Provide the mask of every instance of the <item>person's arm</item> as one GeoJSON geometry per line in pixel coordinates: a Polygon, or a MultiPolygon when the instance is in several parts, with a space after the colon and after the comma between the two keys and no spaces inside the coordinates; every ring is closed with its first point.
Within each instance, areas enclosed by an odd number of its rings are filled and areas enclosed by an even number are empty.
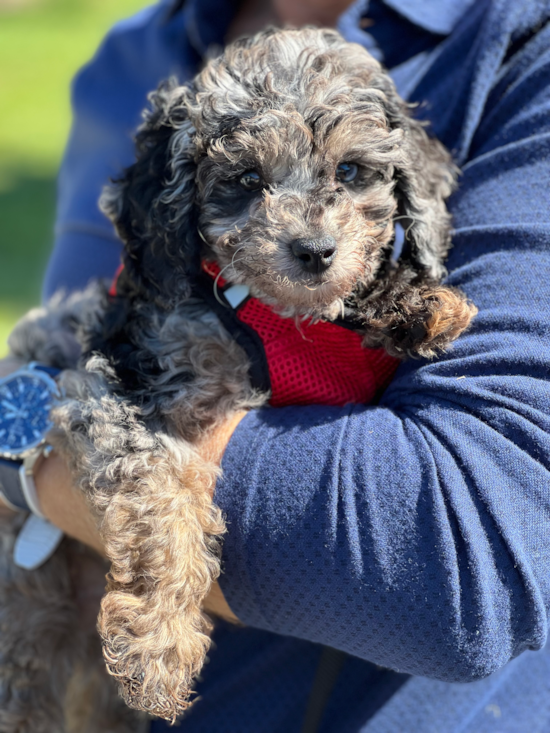
{"type": "Polygon", "coordinates": [[[194,68],[189,67],[192,55],[184,28],[184,12],[169,15],[173,2],[164,0],[117,24],[107,35],[91,61],[82,68],[73,81],[71,98],[73,115],[72,127],[59,175],[54,247],[49,263],[43,287],[43,295],[46,300],[59,290],[72,291],[83,287],[93,278],[112,278],[120,261],[121,245],[110,222],[99,210],[98,201],[103,187],[125,167],[132,163],[135,156],[133,136],[147,102],[147,95],[161,80],[173,75],[185,80],[194,74],[194,68]]]}

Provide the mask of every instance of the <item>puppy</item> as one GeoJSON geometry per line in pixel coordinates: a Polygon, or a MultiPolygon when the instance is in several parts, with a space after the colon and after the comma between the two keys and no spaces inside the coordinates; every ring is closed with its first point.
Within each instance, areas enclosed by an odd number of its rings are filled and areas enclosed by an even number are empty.
{"type": "MultiPolygon", "coordinates": [[[[67,457],[76,481],[98,519],[110,566],[98,624],[105,662],[128,706],[172,720],[187,708],[194,678],[200,672],[209,643],[210,622],[200,607],[220,569],[219,539],[225,530],[223,520],[211,497],[218,470],[200,455],[201,440],[234,411],[263,405],[270,397],[250,377],[250,358],[196,288],[208,262],[231,284],[246,285],[254,298],[297,326],[345,320],[368,347],[382,347],[393,356],[432,356],[449,345],[468,325],[476,310],[459,291],[441,284],[451,225],[444,201],[453,189],[456,171],[446,150],[412,116],[383,69],[361,46],[347,43],[333,30],[269,30],[231,45],[189,84],[166,83],[150,96],[151,106],[137,135],[137,161],[104,193],[101,204],[124,243],[123,268],[111,297],[96,288],[33,314],[17,328],[10,342],[14,355],[68,368],[60,377],[65,398],[54,411],[55,427],[49,441],[67,457]],[[392,256],[397,220],[407,232],[403,250],[397,262],[392,256]],[[80,345],[84,351],[77,368],[72,355],[80,345]]],[[[12,695],[9,703],[23,722],[0,730],[46,732],[44,687],[37,688],[12,645],[12,662],[27,689],[24,707],[12,695]]],[[[62,663],[76,655],[67,648],[56,665],[44,659],[39,663],[53,670],[51,685],[63,686],[62,663]]],[[[41,646],[31,622],[16,632],[44,656],[54,652],[41,646]]],[[[75,548],[68,542],[53,561],[66,567],[75,548]]],[[[55,603],[40,600],[43,617],[56,624],[55,603]]],[[[71,608],[66,583],[53,595],[71,608]]],[[[38,576],[17,576],[20,594],[38,576]]],[[[4,675],[4,690],[17,683],[4,675]]],[[[51,695],[61,709],[64,695],[51,695]]],[[[8,587],[10,572],[6,567],[2,579],[8,587]]]]}

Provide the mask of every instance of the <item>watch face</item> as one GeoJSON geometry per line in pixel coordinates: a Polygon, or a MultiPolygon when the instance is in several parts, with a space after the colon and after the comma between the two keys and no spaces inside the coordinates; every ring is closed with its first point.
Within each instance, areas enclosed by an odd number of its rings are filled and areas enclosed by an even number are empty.
{"type": "Polygon", "coordinates": [[[10,454],[18,455],[40,444],[46,433],[52,426],[49,413],[55,397],[58,393],[54,382],[41,372],[24,371],[15,374],[0,383],[0,452],[10,454]]]}

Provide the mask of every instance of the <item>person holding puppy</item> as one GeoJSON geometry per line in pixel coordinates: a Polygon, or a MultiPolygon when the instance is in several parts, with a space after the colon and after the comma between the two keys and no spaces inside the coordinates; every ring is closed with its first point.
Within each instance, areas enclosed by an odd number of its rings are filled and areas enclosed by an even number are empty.
{"type": "MultiPolygon", "coordinates": [[[[549,484],[550,398],[547,318],[550,224],[543,193],[549,182],[550,10],[545,2],[440,2],[390,0],[366,3],[245,3],[239,8],[212,0],[183,5],[165,1],[116,27],[76,81],[74,91],[75,122],[61,173],[56,245],[45,282],[46,296],[61,287],[76,289],[93,277],[113,275],[121,247],[95,206],[102,185],[133,157],[129,131],[135,127],[147,92],[170,73],[189,79],[210,49],[268,22],[336,24],[347,40],[362,43],[390,69],[401,94],[414,102],[464,171],[460,187],[450,204],[456,230],[448,263],[450,284],[460,286],[480,309],[474,326],[440,360],[403,364],[377,406],[305,407],[253,411],[222,427],[206,449],[224,468],[214,497],[227,516],[229,529],[223,549],[224,572],[207,605],[212,613],[245,623],[246,629],[218,623],[212,657],[197,688],[201,698],[180,724],[190,730],[267,731],[314,729],[325,731],[516,731],[544,729],[549,723],[547,625],[550,596],[549,484]],[[327,667],[327,647],[346,654],[332,657],[338,675],[327,667]]],[[[38,469],[35,477],[42,511],[58,526],[101,551],[99,536],[59,456],[51,455],[38,469]]]]}

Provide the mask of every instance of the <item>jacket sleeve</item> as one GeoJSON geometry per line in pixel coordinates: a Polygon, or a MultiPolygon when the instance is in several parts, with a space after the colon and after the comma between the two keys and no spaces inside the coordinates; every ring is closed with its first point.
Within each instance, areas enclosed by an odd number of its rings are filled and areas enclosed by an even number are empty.
{"type": "Polygon", "coordinates": [[[541,648],[547,639],[550,602],[550,115],[550,43],[547,25],[517,59],[500,71],[473,140],[459,191],[451,201],[456,228],[448,282],[463,289],[480,310],[471,328],[447,354],[435,361],[403,364],[378,406],[265,409],[250,413],[234,433],[223,460],[224,476],[215,494],[228,519],[221,586],[232,609],[245,624],[333,646],[390,669],[452,681],[470,681],[487,675],[524,650],[541,648]]]}
{"type": "Polygon", "coordinates": [[[147,103],[147,94],[163,79],[173,75],[187,79],[194,71],[187,67],[192,55],[185,31],[184,13],[169,15],[171,0],[164,0],[115,25],[102,43],[94,57],[75,77],[72,89],[73,124],[59,175],[55,242],[44,283],[43,294],[46,299],[59,289],[72,290],[85,286],[90,278],[112,277],[120,260],[121,246],[110,223],[98,208],[98,200],[104,185],[134,160],[133,133],[140,121],[140,116],[147,103]]]}

